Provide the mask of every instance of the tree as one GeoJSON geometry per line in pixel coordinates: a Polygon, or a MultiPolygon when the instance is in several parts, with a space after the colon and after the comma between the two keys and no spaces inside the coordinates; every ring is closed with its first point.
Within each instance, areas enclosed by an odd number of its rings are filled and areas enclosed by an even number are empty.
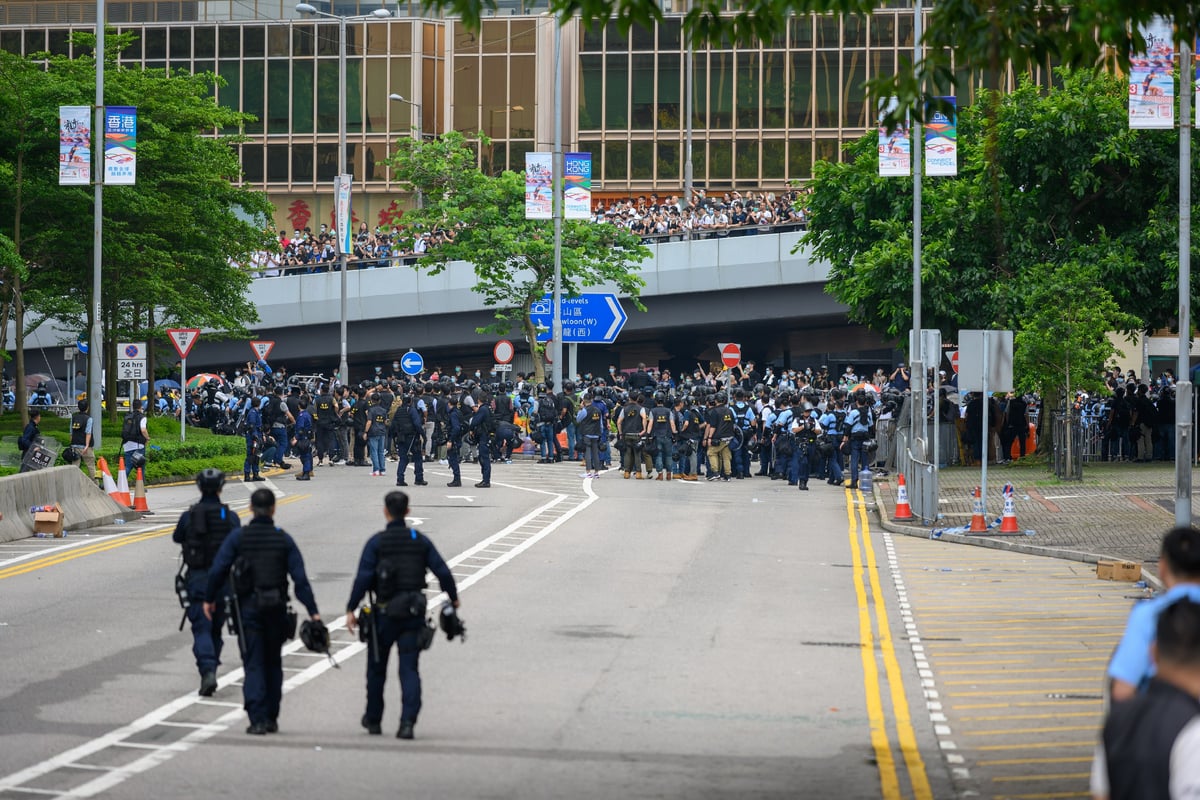
{"type": "MultiPolygon", "coordinates": [[[[137,185],[109,187],[105,193],[103,299],[100,310],[109,397],[115,397],[116,340],[163,339],[165,327],[186,324],[244,336],[245,325],[258,317],[245,297],[250,253],[271,246],[268,224],[271,209],[265,195],[233,185],[240,170],[232,138],[205,135],[224,128],[238,128],[248,117],[215,104],[212,89],[220,79],[211,73],[196,75],[124,68],[117,64],[119,52],[133,41],[130,33],[106,37],[105,103],[137,105],[139,121],[137,185]]],[[[0,161],[23,165],[12,194],[0,194],[0,231],[8,218],[14,220],[15,240],[29,274],[13,297],[13,317],[17,324],[17,375],[23,376],[22,335],[31,327],[23,320],[26,308],[39,320],[51,318],[84,331],[91,328],[90,293],[79,290],[92,284],[91,189],[57,185],[58,105],[88,103],[94,91],[94,59],[44,56],[44,70],[35,60],[0,56],[0,83],[12,90],[0,93],[0,111],[27,124],[0,132],[0,161]]],[[[76,34],[80,45],[94,44],[94,36],[76,34]]]]}
{"type": "MultiPolygon", "coordinates": [[[[432,248],[416,266],[437,275],[452,261],[463,260],[473,263],[477,281],[473,288],[495,312],[495,323],[477,332],[505,334],[517,325],[534,353],[535,382],[543,381],[545,345],[537,341],[537,330],[531,319],[531,306],[553,290],[554,242],[552,222],[525,219],[525,187],[523,175],[507,171],[496,177],[483,175],[475,166],[475,152],[462,134],[452,131],[433,141],[402,140],[388,163],[399,180],[412,184],[425,197],[425,207],[402,214],[406,240],[410,245],[421,232],[444,232],[448,239],[432,248]]],[[[651,254],[636,235],[614,225],[571,220],[562,224],[562,287],[566,296],[576,296],[585,288],[612,284],[621,295],[633,298],[638,310],[645,310],[638,297],[645,281],[637,274],[637,265],[651,254]]],[[[482,146],[487,146],[487,137],[481,137],[482,146]]]]}

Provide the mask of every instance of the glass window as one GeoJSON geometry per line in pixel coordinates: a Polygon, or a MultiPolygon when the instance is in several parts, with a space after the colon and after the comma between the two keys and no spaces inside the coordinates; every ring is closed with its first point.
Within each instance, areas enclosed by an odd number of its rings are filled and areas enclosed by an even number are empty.
{"type": "MultiPolygon", "coordinates": [[[[313,97],[314,83],[314,62],[310,60],[297,60],[292,63],[292,103],[291,120],[292,132],[297,133],[311,134],[314,130],[313,97]]],[[[311,152],[309,158],[311,163],[311,152]]]]}
{"type": "Polygon", "coordinates": [[[823,14],[815,17],[815,28],[816,32],[815,43],[817,48],[835,49],[839,48],[839,17],[832,14],[823,14]]]}
{"type": "Polygon", "coordinates": [[[193,29],[194,41],[194,55],[198,58],[216,58],[216,32],[214,27],[197,27],[193,29]]]}
{"type": "Polygon", "coordinates": [[[0,49],[16,55],[21,55],[22,51],[22,32],[18,30],[5,30],[0,32],[0,49]]]}
{"type": "Polygon", "coordinates": [[[655,40],[653,28],[646,28],[639,24],[634,24],[630,30],[632,41],[632,47],[634,51],[651,51],[655,49],[655,40]]]}
{"type": "Polygon", "coordinates": [[[289,152],[288,144],[269,144],[267,148],[267,182],[288,182],[289,152]]]}
{"type": "Polygon", "coordinates": [[[785,169],[786,153],[786,144],[784,140],[774,140],[768,139],[762,141],[761,148],[762,156],[762,183],[769,182],[782,181],[787,177],[785,169]]]}
{"type": "MultiPolygon", "coordinates": [[[[390,88],[389,93],[396,93],[404,97],[409,98],[412,92],[411,59],[406,57],[389,59],[390,77],[390,88]]],[[[410,133],[415,126],[415,117],[407,104],[396,102],[390,102],[391,108],[391,131],[410,133]]]]}
{"type": "Polygon", "coordinates": [[[812,139],[805,138],[803,139],[793,139],[788,141],[788,180],[805,180],[811,178],[812,148],[812,139]]]}
{"type": "Polygon", "coordinates": [[[600,128],[602,119],[603,87],[604,72],[603,67],[603,56],[596,54],[582,54],[580,58],[580,85],[579,89],[580,105],[578,115],[578,125],[580,130],[596,130],[600,128]]]}
{"type": "Polygon", "coordinates": [[[239,58],[241,54],[240,49],[240,38],[241,30],[239,26],[233,25],[223,25],[218,28],[219,34],[219,56],[222,58],[239,58]]]}
{"type": "Polygon", "coordinates": [[[728,129],[732,127],[732,121],[734,70],[734,57],[732,53],[724,52],[715,52],[710,54],[710,94],[709,127],[715,129],[728,129]]]}
{"type": "Polygon", "coordinates": [[[292,28],[292,55],[295,57],[312,57],[315,53],[315,31],[313,25],[296,24],[292,28]]]}
{"type": "Polygon", "coordinates": [[[291,33],[288,27],[281,25],[272,25],[267,30],[267,55],[273,57],[286,57],[291,55],[291,33]]]}
{"type": "Polygon", "coordinates": [[[607,141],[604,148],[604,180],[609,181],[617,181],[623,183],[627,181],[627,171],[628,157],[626,141],[607,141]]]}
{"type": "Polygon", "coordinates": [[[721,180],[728,182],[732,177],[732,142],[727,139],[709,139],[709,159],[708,176],[709,180],[721,180]]]}
{"type": "Polygon", "coordinates": [[[693,103],[693,119],[692,124],[694,130],[704,129],[708,127],[707,121],[708,97],[707,88],[708,84],[707,77],[707,55],[703,53],[694,54],[692,95],[693,103]]]}
{"type": "Polygon", "coordinates": [[[360,147],[355,143],[351,142],[346,145],[346,174],[352,175],[352,179],[355,184],[360,183],[364,178],[364,173],[360,147]]]}
{"type": "Polygon", "coordinates": [[[807,52],[791,53],[791,70],[789,88],[789,115],[790,128],[812,127],[811,105],[812,99],[812,54],[807,52]]]}
{"type": "Polygon", "coordinates": [[[514,171],[520,172],[524,170],[526,153],[534,151],[534,143],[529,141],[514,141],[509,144],[509,150],[510,168],[514,171]]]}
{"type": "MultiPolygon", "coordinates": [[[[222,106],[235,111],[240,110],[241,68],[241,61],[222,61],[219,65],[218,73],[223,80],[225,85],[218,90],[218,101],[222,106]]],[[[231,127],[226,127],[221,132],[226,134],[235,133],[238,129],[231,127]]]]}
{"type": "Polygon", "coordinates": [[[511,24],[511,32],[508,50],[512,53],[536,53],[536,22],[532,20],[513,20],[511,24]]]}
{"type": "Polygon", "coordinates": [[[755,52],[742,52],[738,53],[737,73],[737,128],[758,128],[760,103],[759,92],[760,85],[759,68],[759,54],[755,52]]]}
{"type": "Polygon", "coordinates": [[[537,83],[535,56],[514,56],[509,61],[510,77],[509,97],[513,109],[511,118],[512,136],[520,138],[532,138],[534,134],[534,113],[536,106],[536,91],[537,83]]]}
{"type": "Polygon", "coordinates": [[[896,74],[897,69],[895,52],[891,50],[873,50],[869,52],[871,77],[890,76],[896,74]]]}
{"type": "Polygon", "coordinates": [[[493,54],[502,55],[507,53],[508,43],[508,24],[506,20],[483,20],[482,25],[482,48],[484,54],[493,54]]]}
{"type": "Polygon", "coordinates": [[[244,144],[242,148],[241,162],[245,182],[263,184],[264,172],[264,159],[263,148],[261,144],[244,144]]]}
{"type": "Polygon", "coordinates": [[[478,35],[461,22],[455,22],[453,32],[453,50],[457,53],[479,53],[480,48],[478,35]]]}
{"type": "Polygon", "coordinates": [[[386,56],[389,52],[388,36],[389,32],[389,26],[387,22],[372,21],[365,24],[365,54],[371,56],[386,56]]]}
{"type": "Polygon", "coordinates": [[[682,173],[681,166],[681,148],[678,142],[674,141],[669,142],[661,141],[657,143],[657,158],[656,163],[658,180],[662,181],[680,179],[682,173]]]}
{"type": "Polygon", "coordinates": [[[865,18],[854,14],[848,14],[842,17],[843,27],[843,47],[847,49],[866,47],[865,18]]]}
{"type": "Polygon", "coordinates": [[[181,26],[170,27],[169,35],[170,55],[171,59],[187,59],[191,57],[192,53],[192,43],[191,39],[192,31],[191,27],[181,26]]]}
{"type": "Polygon", "coordinates": [[[839,162],[839,157],[840,149],[838,140],[834,139],[821,138],[814,141],[814,149],[815,159],[820,161],[839,162]]]}
{"type": "Polygon", "coordinates": [[[265,32],[262,26],[249,25],[244,28],[243,39],[244,57],[249,58],[260,58],[265,56],[265,32]]]}
{"type": "Polygon", "coordinates": [[[619,52],[628,48],[628,42],[624,35],[620,32],[619,25],[615,22],[609,22],[606,27],[606,48],[607,52],[619,52]]]}
{"type": "Polygon", "coordinates": [[[336,61],[320,60],[317,65],[317,92],[316,107],[317,133],[338,133],[338,65],[336,61]]]}
{"type": "MultiPolygon", "coordinates": [[[[609,129],[629,129],[628,62],[628,56],[609,54],[606,58],[605,101],[605,127],[609,129]]],[[[624,175],[624,166],[622,162],[622,175],[624,175]]]]}
{"type": "Polygon", "coordinates": [[[336,144],[330,144],[318,143],[316,152],[317,162],[317,180],[321,183],[332,182],[338,175],[338,148],[336,144]]]}
{"type": "MultiPolygon", "coordinates": [[[[133,33],[135,37],[130,46],[120,52],[120,62],[141,62],[144,42],[144,36],[141,35],[141,31],[134,30],[132,31],[122,30],[121,33],[128,32],[133,33]]],[[[41,31],[31,31],[27,30],[24,34],[25,38],[26,53],[31,53],[44,48],[44,40],[41,31]]]]}
{"type": "MultiPolygon", "coordinates": [[[[692,164],[693,162],[693,183],[702,187],[706,181],[707,169],[707,161],[705,143],[703,141],[693,142],[692,164]]],[[[686,169],[687,154],[685,149],[684,157],[686,169]]]]}
{"type": "Polygon", "coordinates": [[[264,91],[265,65],[263,61],[246,61],[243,65],[243,86],[242,111],[254,116],[254,120],[245,122],[245,132],[250,133],[262,133],[264,128],[263,122],[264,112],[264,91]]]}
{"type": "Polygon", "coordinates": [[[390,53],[394,54],[399,53],[411,53],[412,49],[412,25],[408,22],[391,22],[389,25],[391,29],[390,40],[390,53]]]}
{"type": "Polygon", "coordinates": [[[872,47],[891,48],[895,45],[896,22],[896,16],[891,13],[878,12],[870,17],[870,43],[872,47]]]}
{"type": "Polygon", "coordinates": [[[385,59],[366,59],[365,70],[365,129],[369,132],[382,132],[387,130],[388,101],[387,77],[387,64],[385,59]]]}
{"type": "Polygon", "coordinates": [[[363,58],[352,58],[347,60],[346,69],[346,82],[347,132],[359,133],[363,131],[363,106],[362,102],[363,82],[362,78],[363,64],[363,58]]]}
{"type": "Polygon", "coordinates": [[[806,14],[792,18],[791,23],[791,46],[794,48],[810,48],[813,43],[813,17],[806,14]]]}
{"type": "Polygon", "coordinates": [[[755,139],[742,139],[736,141],[736,178],[739,185],[756,187],[760,184],[759,159],[759,142],[755,139]]]}
{"type": "Polygon", "coordinates": [[[842,107],[843,111],[843,127],[863,129],[867,127],[866,96],[863,85],[866,80],[866,72],[865,55],[863,51],[844,51],[843,56],[846,60],[842,107]]]}
{"type": "Polygon", "coordinates": [[[912,50],[914,46],[914,31],[913,18],[911,13],[897,15],[896,19],[897,33],[897,42],[898,46],[905,49],[912,50]]]}
{"type": "Polygon", "coordinates": [[[148,28],[144,30],[145,56],[147,60],[153,59],[157,60],[166,58],[167,41],[166,30],[162,28],[148,28]]]}
{"type": "Polygon", "coordinates": [[[595,52],[599,51],[603,51],[603,25],[581,25],[582,29],[582,50],[595,52]]]}
{"type": "Polygon", "coordinates": [[[66,30],[49,30],[49,36],[48,49],[51,54],[63,56],[69,56],[69,32],[66,30]]]}
{"type": "Polygon", "coordinates": [[[762,104],[762,127],[767,128],[784,128],[786,123],[786,106],[787,86],[785,74],[786,54],[777,52],[768,52],[763,55],[763,74],[761,86],[762,104]]]}
{"type": "Polygon", "coordinates": [[[665,130],[680,130],[682,113],[681,102],[682,98],[681,85],[681,56],[676,53],[661,53],[658,57],[657,88],[658,128],[665,130]]]}
{"type": "Polygon", "coordinates": [[[636,53],[631,57],[632,77],[631,128],[637,130],[653,130],[655,121],[656,105],[654,94],[655,86],[654,54],[650,53],[636,53]]]}
{"type": "Polygon", "coordinates": [[[632,180],[654,180],[654,141],[633,141],[631,145],[632,180]]]}
{"type": "Polygon", "coordinates": [[[681,20],[677,18],[665,18],[658,23],[658,46],[660,50],[680,50],[682,47],[682,29],[681,20]]]}
{"type": "Polygon", "coordinates": [[[327,22],[322,22],[316,25],[316,52],[318,56],[324,56],[337,57],[339,50],[339,32],[337,23],[327,22]]]}
{"type": "Polygon", "coordinates": [[[382,157],[386,157],[385,146],[381,144],[367,144],[364,159],[364,166],[365,180],[369,182],[381,182],[385,179],[386,169],[383,165],[378,163],[382,157]]]}
{"type": "Polygon", "coordinates": [[[289,63],[285,61],[269,61],[267,67],[267,134],[285,134],[289,132],[291,116],[289,104],[290,98],[289,75],[289,63]]]}
{"type": "Polygon", "coordinates": [[[816,91],[815,126],[823,128],[836,127],[838,122],[838,99],[840,92],[840,84],[838,78],[838,53],[831,51],[819,51],[815,54],[816,64],[813,77],[816,91]]]}
{"type": "Polygon", "coordinates": [[[312,183],[314,175],[314,153],[312,145],[304,145],[292,144],[291,149],[291,159],[292,181],[296,183],[312,183]]]}
{"type": "Polygon", "coordinates": [[[507,98],[508,88],[507,59],[501,57],[483,58],[481,67],[482,85],[481,95],[482,115],[480,121],[490,138],[498,130],[502,135],[504,128],[503,116],[508,107],[507,98]]]}

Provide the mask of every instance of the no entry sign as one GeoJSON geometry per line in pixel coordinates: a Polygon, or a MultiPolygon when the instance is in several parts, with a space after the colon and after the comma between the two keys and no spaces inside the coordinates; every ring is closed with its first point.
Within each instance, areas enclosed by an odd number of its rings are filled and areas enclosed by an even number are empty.
{"type": "Polygon", "coordinates": [[[740,344],[734,343],[719,343],[722,363],[729,368],[737,366],[741,360],[741,349],[740,344]]]}

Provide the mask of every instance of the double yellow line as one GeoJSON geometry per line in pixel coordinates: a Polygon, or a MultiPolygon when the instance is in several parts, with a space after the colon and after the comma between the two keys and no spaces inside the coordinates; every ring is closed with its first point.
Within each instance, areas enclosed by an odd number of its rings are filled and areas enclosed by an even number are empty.
{"type": "MultiPolygon", "coordinates": [[[[21,575],[120,547],[159,538],[174,531],[174,525],[129,535],[117,537],[89,544],[58,551],[25,562],[21,562],[0,570],[0,580],[21,575]]],[[[276,502],[277,507],[308,498],[308,494],[286,496],[276,502]]]]}
{"type": "Polygon", "coordinates": [[[855,590],[860,628],[860,643],[871,740],[880,772],[881,787],[884,800],[900,800],[903,796],[883,705],[883,694],[874,644],[878,638],[895,721],[898,744],[915,800],[932,800],[932,793],[924,763],[919,750],[892,636],[874,548],[871,539],[864,498],[861,491],[847,489],[845,493],[855,590]],[[864,579],[864,566],[868,576],[871,596],[868,604],[867,583],[864,579]],[[875,626],[871,618],[870,608],[875,608],[875,626]]]}

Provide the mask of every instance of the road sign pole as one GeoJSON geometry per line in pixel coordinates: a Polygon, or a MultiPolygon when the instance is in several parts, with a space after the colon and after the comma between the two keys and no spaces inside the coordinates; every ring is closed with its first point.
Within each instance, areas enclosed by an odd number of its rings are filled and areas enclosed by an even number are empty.
{"type": "Polygon", "coordinates": [[[561,387],[563,333],[562,328],[562,236],[563,214],[563,153],[562,149],[563,125],[562,21],[556,14],[554,21],[554,63],[555,67],[554,86],[554,142],[552,184],[553,188],[554,250],[553,322],[552,329],[553,348],[552,359],[559,377],[557,384],[561,387]]]}
{"type": "Polygon", "coordinates": [[[568,345],[568,368],[564,376],[564,381],[566,376],[574,377],[578,372],[578,344],[573,342],[568,345]]]}
{"type": "Polygon", "coordinates": [[[186,438],[187,406],[187,380],[186,357],[181,358],[181,387],[180,410],[180,443],[185,442],[186,438]]]}

